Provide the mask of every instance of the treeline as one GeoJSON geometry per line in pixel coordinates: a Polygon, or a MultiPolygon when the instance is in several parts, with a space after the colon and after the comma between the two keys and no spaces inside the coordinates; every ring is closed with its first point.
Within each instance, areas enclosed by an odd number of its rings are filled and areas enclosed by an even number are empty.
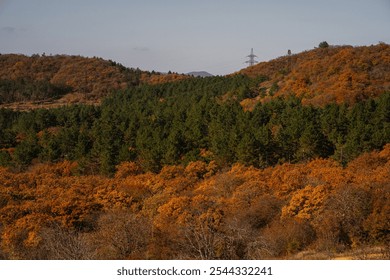
{"type": "Polygon", "coordinates": [[[159,173],[144,173],[141,166],[133,162],[125,162],[117,166],[115,176],[111,178],[100,176],[75,176],[78,172],[78,163],[67,161],[54,164],[36,164],[26,172],[16,173],[9,169],[0,167],[0,259],[291,259],[334,259],[338,253],[352,251],[348,258],[381,259],[390,259],[389,205],[390,195],[390,145],[386,145],[382,151],[363,154],[349,163],[345,168],[332,159],[317,159],[306,163],[294,164],[287,163],[262,169],[236,164],[229,168],[220,167],[214,160],[208,163],[200,161],[190,163],[185,167],[181,165],[164,166],[159,173]],[[375,255],[365,248],[376,248],[375,255]]]}
{"type": "Polygon", "coordinates": [[[64,95],[72,91],[71,87],[64,85],[57,84],[53,84],[49,81],[45,80],[37,81],[21,79],[13,80],[8,80],[0,79],[0,104],[7,103],[17,102],[36,101],[43,101],[43,100],[59,98],[64,95]]]}
{"type": "Polygon", "coordinates": [[[49,110],[36,110],[29,112],[17,112],[6,110],[0,110],[0,164],[21,170],[33,162],[56,162],[65,160],[78,161],[80,174],[97,174],[112,175],[120,162],[135,161],[146,171],[158,172],[165,165],[182,164],[200,160],[207,163],[214,160],[220,165],[228,166],[236,162],[262,168],[278,164],[304,162],[316,158],[333,158],[344,165],[362,153],[382,148],[385,144],[390,142],[390,94],[386,93],[377,98],[359,102],[352,106],[332,104],[322,107],[303,106],[301,101],[298,97],[278,98],[263,104],[259,103],[252,111],[244,111],[239,102],[248,97],[257,95],[257,85],[267,77],[253,79],[246,76],[237,76],[189,79],[179,82],[154,86],[145,85],[119,92],[106,99],[100,107],[80,105],[49,110]]]}

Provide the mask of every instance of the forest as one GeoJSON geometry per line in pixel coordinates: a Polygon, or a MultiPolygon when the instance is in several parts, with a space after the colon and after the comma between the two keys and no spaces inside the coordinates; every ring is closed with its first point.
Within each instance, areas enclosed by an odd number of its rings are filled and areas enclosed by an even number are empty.
{"type": "Polygon", "coordinates": [[[78,162],[80,175],[91,174],[113,175],[116,166],[125,161],[135,161],[146,171],[159,172],[164,165],[184,164],[200,160],[206,162],[214,160],[221,166],[228,166],[236,162],[260,168],[286,163],[296,163],[317,158],[332,158],[344,165],[362,153],[381,148],[390,141],[390,93],[384,93],[380,97],[365,100],[350,106],[334,104],[318,107],[303,105],[301,100],[294,96],[274,99],[264,104],[258,103],[252,111],[244,111],[240,104],[241,100],[256,93],[256,86],[265,77],[253,78],[238,75],[231,77],[197,78],[159,85],[146,85],[122,91],[105,99],[100,106],[77,105],[48,110],[42,109],[23,112],[0,109],[1,149],[0,164],[22,170],[34,162],[56,162],[67,160],[78,162]]]}
{"type": "Polygon", "coordinates": [[[78,163],[68,161],[52,164],[36,164],[25,172],[14,172],[9,169],[0,167],[0,231],[1,237],[0,258],[5,259],[333,259],[341,253],[361,251],[359,255],[348,253],[351,259],[389,259],[390,169],[390,144],[381,150],[362,154],[344,167],[334,159],[316,159],[302,163],[293,164],[287,163],[261,169],[237,163],[228,168],[219,166],[216,162],[195,161],[186,165],[166,165],[158,173],[144,172],[136,162],[124,162],[118,165],[112,178],[98,175],[78,176],[78,163]]]}
{"type": "MultiPolygon", "coordinates": [[[[330,99],[325,97],[327,88],[312,95],[312,87],[307,87],[307,94],[296,91],[285,89],[287,81],[299,81],[290,75],[298,75],[302,59],[322,61],[317,55],[328,57],[353,52],[370,57],[374,50],[379,50],[379,56],[386,58],[389,46],[380,44],[371,48],[329,47],[277,59],[268,63],[269,69],[284,66],[277,61],[293,61],[285,72],[267,72],[261,63],[243,72],[221,77],[192,78],[174,74],[168,76],[127,70],[118,64],[93,58],[93,63],[104,64],[128,75],[128,83],[117,87],[107,87],[107,92],[100,95],[100,104],[90,105],[80,103],[48,109],[43,108],[23,111],[0,108],[0,259],[266,259],[333,258],[338,254],[355,250],[363,252],[358,258],[390,258],[389,228],[390,202],[390,92],[384,79],[381,85],[376,77],[389,75],[387,62],[372,63],[367,78],[370,82],[352,90],[336,92],[329,88],[330,99]],[[364,253],[365,248],[376,248],[375,254],[364,253]]],[[[27,74],[28,79],[17,76],[0,80],[0,92],[5,103],[21,99],[56,97],[76,91],[69,82],[55,83],[54,76],[42,80],[27,74]]],[[[350,77],[339,77],[355,86],[355,76],[362,68],[353,68],[350,77]]],[[[106,78],[100,76],[95,85],[106,78]]],[[[71,59],[60,55],[59,60],[71,59]]],[[[305,64],[309,70],[314,64],[305,64]]]]}

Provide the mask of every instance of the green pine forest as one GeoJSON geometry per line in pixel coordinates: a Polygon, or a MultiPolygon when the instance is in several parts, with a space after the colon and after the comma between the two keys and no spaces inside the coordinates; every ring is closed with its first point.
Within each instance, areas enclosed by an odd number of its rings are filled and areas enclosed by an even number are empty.
{"type": "Polygon", "coordinates": [[[301,99],[293,94],[275,98],[267,102],[257,103],[253,110],[244,110],[240,104],[242,100],[259,95],[258,84],[267,80],[267,76],[253,77],[238,74],[224,77],[191,78],[176,82],[154,85],[143,84],[115,92],[103,100],[100,106],[84,105],[80,104],[52,109],[40,109],[23,112],[0,108],[0,165],[22,171],[35,162],[60,162],[66,160],[78,162],[79,175],[96,174],[112,176],[118,163],[129,161],[137,162],[144,171],[159,172],[164,165],[185,165],[192,161],[216,162],[221,166],[230,166],[235,163],[262,168],[284,163],[307,162],[315,158],[332,158],[344,165],[363,153],[383,148],[385,144],[390,142],[390,92],[384,93],[378,97],[361,100],[353,104],[330,104],[323,106],[302,105],[301,99]]]}

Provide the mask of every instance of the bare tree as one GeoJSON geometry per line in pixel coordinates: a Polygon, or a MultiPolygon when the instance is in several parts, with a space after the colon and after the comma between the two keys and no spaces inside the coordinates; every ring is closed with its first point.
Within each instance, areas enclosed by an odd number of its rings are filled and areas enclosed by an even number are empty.
{"type": "Polygon", "coordinates": [[[84,234],[81,233],[74,230],[66,229],[55,223],[54,223],[49,227],[47,227],[41,230],[40,235],[42,239],[40,250],[42,252],[40,258],[44,259],[63,260],[80,260],[91,259],[92,255],[85,241],[84,234]]]}
{"type": "Polygon", "coordinates": [[[98,222],[98,229],[92,233],[88,234],[88,243],[92,251],[92,257],[95,259],[124,259],[145,258],[146,256],[147,246],[152,237],[152,226],[150,221],[146,218],[135,214],[126,210],[120,210],[116,211],[112,211],[101,216],[98,222]]]}

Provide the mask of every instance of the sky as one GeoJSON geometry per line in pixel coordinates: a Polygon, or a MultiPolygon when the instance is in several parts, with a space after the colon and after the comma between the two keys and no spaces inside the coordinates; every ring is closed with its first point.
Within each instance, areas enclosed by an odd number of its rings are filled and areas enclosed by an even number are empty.
{"type": "Polygon", "coordinates": [[[207,71],[215,75],[225,75],[246,67],[247,56],[253,47],[258,61],[267,61],[287,54],[289,48],[293,54],[312,49],[325,40],[331,45],[350,45],[357,46],[377,44],[381,42],[390,43],[390,0],[253,0],[105,0],[0,0],[0,53],[43,54],[65,54],[91,57],[95,56],[113,60],[129,67],[165,72],[172,71],[182,73],[193,71],[207,71]]]}

